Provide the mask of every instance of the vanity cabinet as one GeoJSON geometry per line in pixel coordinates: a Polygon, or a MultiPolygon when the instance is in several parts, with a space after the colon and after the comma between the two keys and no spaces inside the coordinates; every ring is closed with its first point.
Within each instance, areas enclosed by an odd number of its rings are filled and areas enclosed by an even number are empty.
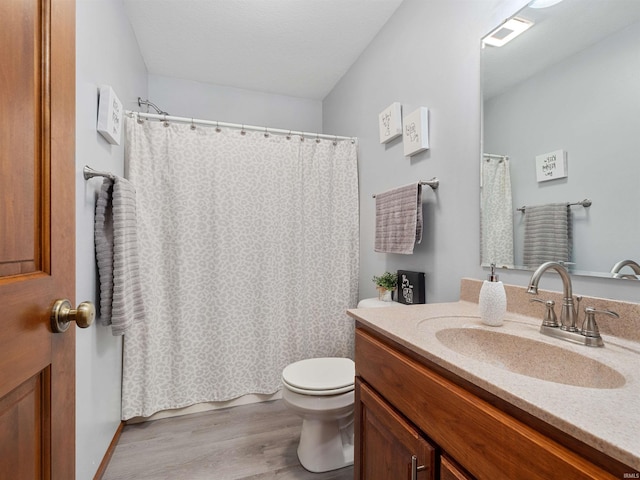
{"type": "Polygon", "coordinates": [[[420,473],[420,480],[435,480],[435,448],[421,435],[420,431],[403,418],[369,387],[360,381],[356,379],[356,404],[358,405],[357,428],[360,433],[359,459],[355,463],[355,479],[372,480],[407,479],[418,478],[416,473],[420,473]],[[412,477],[412,468],[415,472],[412,477]]]}
{"type": "Polygon", "coordinates": [[[517,419],[449,379],[399,348],[379,334],[368,331],[359,326],[356,330],[356,399],[355,478],[363,480],[384,479],[411,479],[410,464],[412,455],[419,455],[420,466],[427,462],[427,469],[416,476],[418,480],[438,478],[442,480],[499,479],[587,479],[600,480],[620,478],[591,462],[567,447],[517,419]]]}

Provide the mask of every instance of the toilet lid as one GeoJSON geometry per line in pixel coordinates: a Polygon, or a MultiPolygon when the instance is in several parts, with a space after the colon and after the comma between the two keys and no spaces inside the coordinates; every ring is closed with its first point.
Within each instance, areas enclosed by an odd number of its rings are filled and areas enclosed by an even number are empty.
{"type": "Polygon", "coordinates": [[[283,370],[282,377],[283,381],[289,385],[298,389],[313,391],[326,391],[342,389],[354,386],[355,368],[355,364],[351,359],[330,357],[331,358],[315,358],[299,361],[289,365],[283,370]]]}

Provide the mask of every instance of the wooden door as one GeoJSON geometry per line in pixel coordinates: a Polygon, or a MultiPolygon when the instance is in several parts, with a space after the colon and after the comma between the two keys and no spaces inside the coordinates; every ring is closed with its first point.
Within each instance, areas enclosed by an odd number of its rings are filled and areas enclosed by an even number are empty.
{"type": "Polygon", "coordinates": [[[357,377],[355,398],[356,406],[356,433],[354,462],[355,480],[411,480],[412,456],[417,456],[417,465],[426,467],[417,473],[418,480],[434,480],[435,472],[435,449],[423,438],[418,430],[409,423],[368,386],[357,377]]]}
{"type": "Polygon", "coordinates": [[[67,480],[75,478],[75,326],[63,334],[53,334],[50,324],[50,311],[55,299],[67,298],[74,302],[75,278],[75,184],[74,180],[75,120],[75,4],[73,0],[0,0],[0,194],[0,478],[21,480],[40,479],[67,480]]]}

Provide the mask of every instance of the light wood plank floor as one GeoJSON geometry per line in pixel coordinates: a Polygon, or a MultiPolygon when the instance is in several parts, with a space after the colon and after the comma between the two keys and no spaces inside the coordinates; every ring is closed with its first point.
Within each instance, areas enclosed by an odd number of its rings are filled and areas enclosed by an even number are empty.
{"type": "Polygon", "coordinates": [[[243,406],[125,426],[102,480],[265,480],[353,480],[353,467],[347,467],[336,471],[319,474],[310,473],[300,466],[296,453],[297,444],[301,426],[301,419],[287,410],[281,400],[243,406]]]}

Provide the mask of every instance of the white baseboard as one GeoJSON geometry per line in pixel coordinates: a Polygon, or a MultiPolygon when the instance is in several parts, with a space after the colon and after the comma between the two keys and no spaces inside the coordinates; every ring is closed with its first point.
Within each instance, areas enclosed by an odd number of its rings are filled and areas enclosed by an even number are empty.
{"type": "Polygon", "coordinates": [[[250,394],[227,401],[217,402],[207,402],[197,404],[187,407],[162,411],[154,414],[148,417],[135,417],[126,421],[127,424],[132,424],[156,420],[164,418],[168,418],[214,410],[237,406],[269,401],[282,398],[281,390],[273,394],[250,394]]]}

